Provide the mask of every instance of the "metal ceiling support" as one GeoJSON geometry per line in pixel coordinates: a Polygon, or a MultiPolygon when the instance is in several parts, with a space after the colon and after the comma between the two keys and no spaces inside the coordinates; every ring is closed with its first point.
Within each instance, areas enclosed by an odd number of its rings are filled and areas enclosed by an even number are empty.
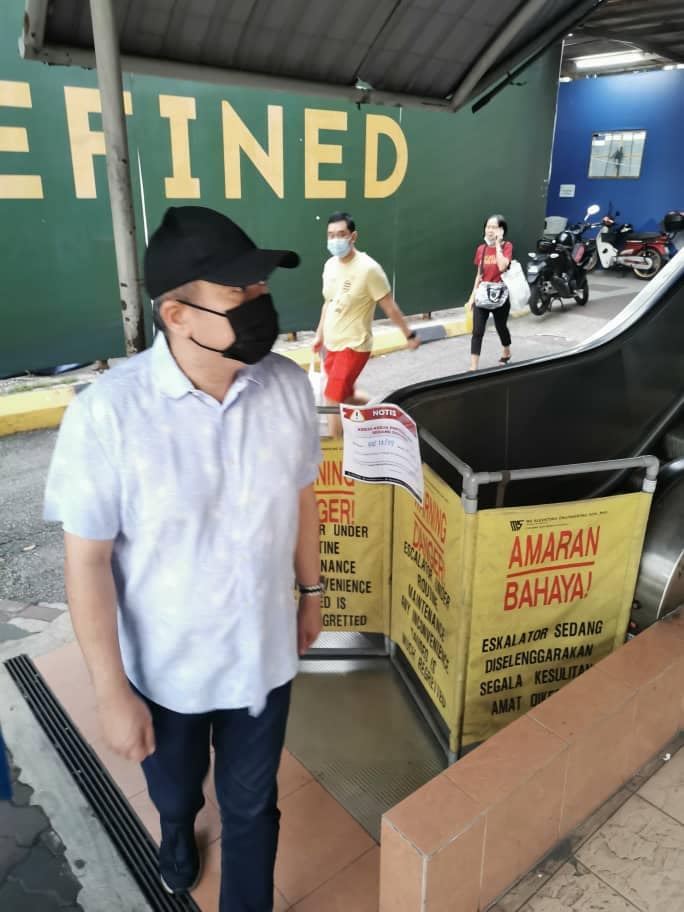
{"type": "Polygon", "coordinates": [[[674,54],[672,50],[658,41],[650,38],[642,39],[641,35],[631,35],[627,33],[617,32],[599,27],[593,28],[583,26],[578,33],[578,37],[586,36],[590,38],[599,38],[631,45],[648,53],[657,55],[662,58],[674,62],[684,62],[681,55],[674,54]]]}
{"type": "Polygon", "coordinates": [[[105,143],[107,170],[117,267],[120,299],[122,311],[126,351],[129,356],[145,349],[145,340],[141,285],[139,277],[135,222],[123,99],[121,65],[112,0],[90,0],[90,4],[105,143]]]}
{"type": "Polygon", "coordinates": [[[592,24],[598,28],[604,26],[613,30],[623,30],[632,31],[653,25],[657,27],[662,26],[667,33],[667,17],[671,16],[677,19],[681,19],[682,8],[681,0],[659,0],[653,4],[644,3],[643,0],[620,0],[616,3],[607,1],[592,19],[592,24]]]}
{"type": "MultiPolygon", "coordinates": [[[[448,111],[449,107],[446,100],[346,85],[340,85],[252,72],[136,56],[121,55],[120,59],[122,71],[157,77],[263,90],[336,98],[354,104],[371,104],[448,111]]],[[[47,45],[37,49],[25,46],[23,57],[53,65],[75,66],[94,69],[95,61],[92,51],[73,47],[47,45]]]]}
{"type": "Polygon", "coordinates": [[[547,4],[547,0],[530,0],[530,2],[523,4],[508,21],[481,55],[454,92],[449,105],[452,111],[456,110],[468,101],[477,85],[490,68],[497,62],[501,55],[531,21],[540,14],[547,4]]]}
{"type": "Polygon", "coordinates": [[[571,11],[536,34],[523,50],[502,60],[496,67],[487,73],[487,81],[492,87],[484,98],[480,98],[473,107],[474,113],[501,91],[505,86],[550,47],[557,42],[561,41],[568,31],[577,27],[578,23],[585,20],[589,13],[599,4],[600,0],[585,0],[581,3],[577,3],[571,11]]]}

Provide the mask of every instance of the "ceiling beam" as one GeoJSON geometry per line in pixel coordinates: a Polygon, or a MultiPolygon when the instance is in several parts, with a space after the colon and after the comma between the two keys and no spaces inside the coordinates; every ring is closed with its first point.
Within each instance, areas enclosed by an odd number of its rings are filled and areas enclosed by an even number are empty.
{"type": "MultiPolygon", "coordinates": [[[[570,30],[578,27],[578,23],[585,20],[589,12],[596,7],[599,0],[584,0],[584,2],[575,4],[574,8],[533,36],[525,47],[514,55],[510,55],[503,60],[487,73],[487,83],[494,84],[494,89],[488,92],[484,99],[489,99],[498,93],[502,89],[528,65],[542,53],[554,44],[561,41],[570,30]]],[[[478,109],[482,106],[478,101],[473,110],[478,109]]]]}
{"type": "Polygon", "coordinates": [[[673,62],[684,62],[681,54],[679,55],[666,45],[657,40],[650,39],[643,41],[638,34],[627,36],[621,32],[615,32],[610,30],[592,26],[588,28],[583,27],[579,30],[578,35],[585,35],[592,38],[601,38],[607,40],[623,43],[628,43],[644,51],[656,55],[673,62]]]}
{"type": "MultiPolygon", "coordinates": [[[[121,54],[121,66],[123,71],[172,79],[184,79],[190,81],[299,94],[310,94],[330,98],[337,98],[353,104],[375,104],[399,107],[408,107],[437,111],[449,111],[448,102],[442,99],[329,83],[202,65],[188,64],[175,61],[121,54]]],[[[62,46],[44,46],[39,49],[24,45],[21,56],[26,59],[54,65],[81,67],[95,69],[95,56],[92,50],[62,46]]]]}

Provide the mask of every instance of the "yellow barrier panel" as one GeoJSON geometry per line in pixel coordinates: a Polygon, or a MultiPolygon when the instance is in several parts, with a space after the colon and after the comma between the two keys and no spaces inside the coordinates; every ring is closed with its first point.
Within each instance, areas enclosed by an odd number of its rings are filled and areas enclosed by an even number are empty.
{"type": "Polygon", "coordinates": [[[327,631],[387,634],[389,627],[389,586],[391,551],[392,490],[389,485],[368,485],[344,478],[342,471],[342,441],[324,438],[321,442],[323,455],[315,488],[320,520],[321,546],[321,573],[326,581],[326,593],[323,599],[323,629],[327,631]]]}
{"type": "Polygon", "coordinates": [[[464,666],[460,652],[467,644],[460,632],[464,614],[459,607],[460,578],[463,541],[464,514],[458,495],[430,469],[424,465],[425,493],[423,508],[403,489],[396,489],[394,509],[394,547],[392,569],[392,603],[390,636],[404,654],[450,731],[458,730],[459,702],[457,698],[457,679],[464,666]]]}
{"type": "Polygon", "coordinates": [[[481,511],[478,520],[469,652],[462,743],[467,745],[482,741],[539,703],[608,654],[623,641],[629,616],[649,509],[651,494],[638,493],[572,503],[481,511]]]}

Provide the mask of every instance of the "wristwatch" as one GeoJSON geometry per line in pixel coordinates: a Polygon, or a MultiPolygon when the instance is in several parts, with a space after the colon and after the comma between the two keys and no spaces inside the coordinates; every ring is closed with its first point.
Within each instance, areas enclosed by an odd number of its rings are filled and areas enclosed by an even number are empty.
{"type": "Polygon", "coordinates": [[[322,579],[318,584],[312,585],[303,585],[297,582],[297,586],[300,596],[322,596],[325,591],[325,584],[322,579]]]}
{"type": "Polygon", "coordinates": [[[417,337],[417,333],[414,329],[413,331],[411,331],[409,335],[406,337],[407,341],[410,340],[414,339],[417,337]]]}

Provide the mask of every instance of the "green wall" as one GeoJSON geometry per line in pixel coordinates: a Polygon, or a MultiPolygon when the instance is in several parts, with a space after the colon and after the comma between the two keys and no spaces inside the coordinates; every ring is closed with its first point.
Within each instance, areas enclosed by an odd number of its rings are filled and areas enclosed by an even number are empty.
{"type": "MultiPolygon", "coordinates": [[[[221,209],[241,224],[262,245],[296,248],[303,260],[299,270],[279,274],[272,284],[284,331],[313,328],[320,309],[320,273],[325,257],[325,222],[332,209],[349,209],[358,221],[360,247],[379,260],[396,283],[397,300],[407,314],[460,305],[472,283],[472,258],[484,218],[493,211],[505,212],[518,253],[523,256],[543,225],[556,98],[558,53],[552,50],[518,79],[525,84],[509,87],[475,116],[467,109],[453,115],[379,107],[357,107],[323,99],[126,74],[124,87],[132,93],[133,113],[127,118],[141,253],[143,248],[142,196],[150,231],[157,225],[167,205],[202,204],[221,209]],[[242,155],[242,198],[225,199],[221,102],[228,101],[262,147],[268,147],[267,105],[283,106],[284,197],[280,200],[254,165],[242,155]],[[378,200],[363,197],[367,114],[379,114],[399,122],[408,147],[408,164],[404,180],[393,195],[378,200]],[[342,145],[342,164],[319,164],[319,178],[346,181],[346,198],[305,199],[305,109],[347,111],[347,130],[321,131],[318,142],[342,145]],[[196,119],[188,122],[191,175],[200,179],[201,199],[165,199],[165,179],[172,174],[169,120],[160,116],[159,94],[190,97],[196,100],[196,119]],[[138,156],[142,174],[142,195],[138,172],[138,156]]],[[[96,87],[96,74],[79,69],[50,67],[19,59],[16,44],[22,22],[23,0],[6,0],[0,11],[0,81],[30,83],[32,108],[9,107],[0,87],[0,150],[6,148],[7,127],[21,127],[27,130],[29,152],[0,151],[0,175],[41,175],[43,199],[0,198],[2,242],[0,249],[3,283],[0,376],[76,361],[85,361],[124,354],[104,157],[94,156],[97,198],[77,198],[65,106],[64,86],[96,87]]],[[[380,137],[378,171],[380,180],[393,172],[397,155],[389,138],[380,137]]],[[[101,130],[101,116],[90,114],[90,130],[101,130]]]]}

